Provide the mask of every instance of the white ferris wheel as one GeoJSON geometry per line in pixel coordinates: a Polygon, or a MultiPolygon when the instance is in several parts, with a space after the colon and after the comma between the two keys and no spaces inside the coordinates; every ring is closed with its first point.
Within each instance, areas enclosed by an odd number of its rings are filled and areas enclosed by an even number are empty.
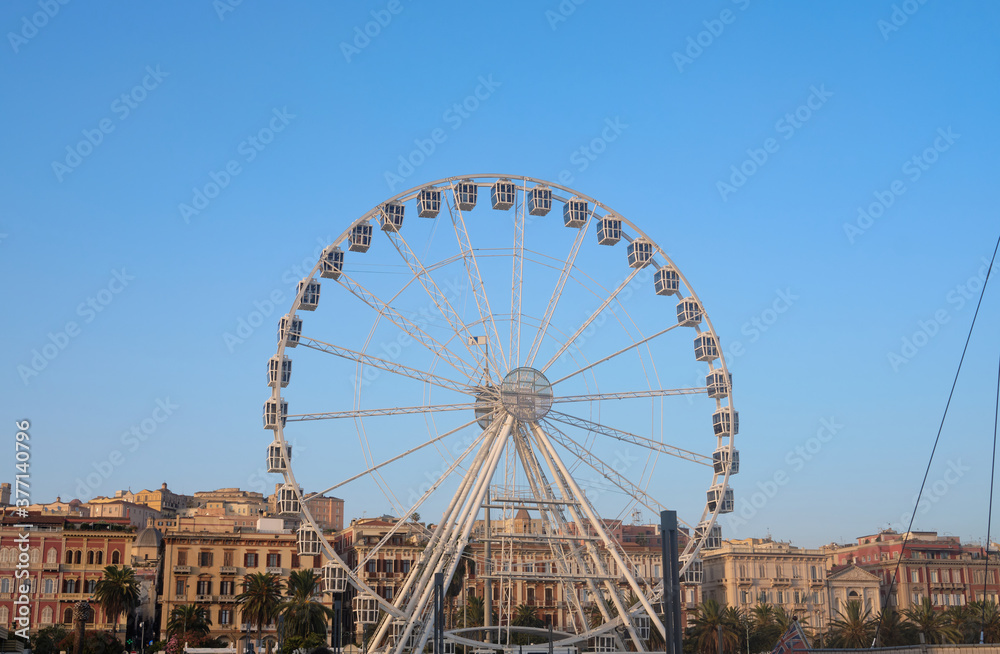
{"type": "Polygon", "coordinates": [[[369,650],[385,652],[422,651],[432,631],[434,575],[442,572],[447,586],[464,558],[493,591],[485,596],[492,631],[452,623],[445,642],[498,649],[509,638],[518,583],[555,588],[565,618],[555,632],[558,644],[582,649],[648,651],[665,631],[657,612],[663,588],[658,569],[642,563],[630,517],[675,508],[686,537],[681,543],[681,579],[701,581],[700,551],[720,547],[719,515],[734,509],[729,480],[740,464],[734,441],[738,428],[731,381],[718,338],[698,296],[668,254],[632,222],[594,198],[555,183],[520,176],[474,175],[443,179],[397,194],[354,220],[322,252],[279,325],[277,353],[269,360],[270,399],[264,404],[264,427],[275,433],[268,451],[268,470],[285,478],[277,493],[280,513],[301,518],[298,541],[300,555],[322,555],[325,590],[351,596],[356,623],[374,625],[369,650]],[[353,558],[338,553],[334,535],[323,533],[307,501],[326,492],[345,497],[350,512],[396,516],[386,534],[353,558]],[[364,567],[414,532],[419,535],[419,555],[407,571],[376,587],[364,567]],[[529,516],[517,531],[512,521],[529,516]]]}

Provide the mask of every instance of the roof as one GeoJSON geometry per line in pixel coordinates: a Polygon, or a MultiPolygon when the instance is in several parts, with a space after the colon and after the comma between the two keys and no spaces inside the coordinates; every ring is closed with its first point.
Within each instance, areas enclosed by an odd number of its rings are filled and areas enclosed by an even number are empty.
{"type": "Polygon", "coordinates": [[[158,548],[162,541],[162,535],[160,531],[153,527],[146,527],[139,531],[136,536],[133,546],[136,547],[153,547],[158,548]]]}

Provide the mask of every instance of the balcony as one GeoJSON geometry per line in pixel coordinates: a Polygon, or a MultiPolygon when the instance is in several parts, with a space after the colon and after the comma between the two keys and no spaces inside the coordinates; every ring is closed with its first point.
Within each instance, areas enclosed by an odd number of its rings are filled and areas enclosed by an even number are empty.
{"type": "Polygon", "coordinates": [[[809,581],[809,585],[813,587],[822,587],[826,584],[824,579],[810,579],[809,581]]]}
{"type": "Polygon", "coordinates": [[[217,601],[215,597],[211,595],[196,595],[196,602],[213,602],[217,601]]]}
{"type": "Polygon", "coordinates": [[[225,594],[218,596],[218,601],[223,603],[230,602],[234,602],[236,596],[233,594],[225,594]]]}
{"type": "Polygon", "coordinates": [[[173,568],[173,574],[179,574],[184,575],[191,574],[192,570],[192,567],[187,565],[174,565],[173,568]]]}
{"type": "Polygon", "coordinates": [[[238,571],[237,567],[233,566],[220,566],[220,575],[236,575],[238,571]]]}
{"type": "Polygon", "coordinates": [[[737,582],[738,586],[749,586],[753,585],[753,579],[746,577],[738,577],[737,582]]]}
{"type": "Polygon", "coordinates": [[[791,584],[791,580],[787,577],[782,576],[776,577],[771,580],[773,586],[788,586],[791,584]]]}
{"type": "Polygon", "coordinates": [[[42,571],[59,571],[59,564],[55,562],[47,562],[42,564],[42,571]]]}
{"type": "Polygon", "coordinates": [[[283,571],[283,568],[269,566],[265,568],[265,573],[268,574],[278,575],[282,575],[283,571]]]}

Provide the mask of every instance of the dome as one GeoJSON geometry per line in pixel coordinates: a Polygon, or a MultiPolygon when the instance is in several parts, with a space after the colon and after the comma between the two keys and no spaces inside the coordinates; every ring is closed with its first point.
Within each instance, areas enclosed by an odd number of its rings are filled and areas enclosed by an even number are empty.
{"type": "Polygon", "coordinates": [[[162,541],[162,534],[156,528],[150,527],[146,527],[137,532],[133,547],[150,547],[158,549],[160,544],[162,541]]]}

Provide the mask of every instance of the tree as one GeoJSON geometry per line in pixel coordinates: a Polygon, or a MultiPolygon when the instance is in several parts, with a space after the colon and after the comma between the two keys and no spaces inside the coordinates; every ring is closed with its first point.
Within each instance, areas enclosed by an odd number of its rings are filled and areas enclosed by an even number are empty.
{"type": "Polygon", "coordinates": [[[286,639],[290,636],[297,636],[303,639],[313,633],[325,636],[327,623],[333,616],[333,610],[315,599],[320,592],[319,577],[311,569],[293,570],[288,580],[287,599],[281,604],[280,611],[285,617],[285,629],[286,639]]]}
{"type": "Polygon", "coordinates": [[[929,598],[924,598],[919,606],[904,610],[905,617],[919,633],[923,633],[928,643],[956,643],[960,638],[959,632],[950,624],[944,612],[935,610],[929,598]]]}
{"type": "Polygon", "coordinates": [[[59,643],[65,640],[70,634],[62,625],[52,625],[54,626],[45,627],[30,635],[30,639],[31,651],[35,654],[56,654],[60,651],[59,647],[59,643]]]}
{"type": "Polygon", "coordinates": [[[113,633],[117,633],[117,623],[120,616],[133,610],[139,604],[139,585],[133,569],[127,566],[120,567],[107,565],[104,569],[104,577],[96,583],[95,598],[113,625],[113,633]]]}
{"type": "Polygon", "coordinates": [[[890,647],[910,645],[917,643],[917,636],[911,624],[904,620],[901,614],[893,606],[886,606],[878,615],[875,620],[877,628],[878,640],[877,647],[890,647]]]}
{"type": "Polygon", "coordinates": [[[212,623],[208,613],[205,608],[192,604],[185,604],[174,607],[168,616],[167,631],[168,636],[180,635],[182,641],[187,639],[188,634],[208,635],[212,623]]]}
{"type": "MultiPolygon", "coordinates": [[[[750,632],[750,651],[755,652],[767,652],[771,651],[784,632],[778,624],[775,608],[765,602],[760,602],[750,610],[748,617],[750,632]]],[[[743,646],[747,646],[744,641],[743,646]]]]}
{"type": "Polygon", "coordinates": [[[979,638],[979,616],[974,616],[970,606],[960,605],[955,605],[947,608],[944,613],[947,624],[953,628],[958,636],[957,643],[978,643],[979,638]]]}
{"type": "Polygon", "coordinates": [[[240,606],[243,622],[257,626],[257,648],[260,652],[263,627],[275,620],[280,612],[284,587],[282,580],[274,574],[262,573],[254,573],[245,575],[243,582],[244,591],[235,597],[236,604],[240,606]]]}
{"type": "Polygon", "coordinates": [[[692,626],[692,633],[696,651],[702,654],[715,654],[718,650],[718,638],[719,628],[721,625],[723,651],[730,652],[736,652],[739,645],[738,625],[733,624],[727,620],[724,609],[713,598],[704,601],[696,608],[692,626]]]}
{"type": "Polygon", "coordinates": [[[870,646],[874,636],[875,626],[870,610],[862,605],[860,600],[849,600],[846,604],[844,611],[837,611],[837,618],[830,623],[829,646],[840,648],[865,648],[870,646]]]}
{"type": "Polygon", "coordinates": [[[1000,613],[996,604],[991,601],[976,601],[969,604],[972,624],[975,625],[975,643],[979,642],[980,631],[982,632],[984,643],[996,643],[1000,642],[1000,613]]]}
{"type": "MultiPolygon", "coordinates": [[[[541,627],[545,624],[539,617],[536,606],[521,604],[516,607],[512,622],[513,626],[524,627],[541,627]]],[[[513,644],[530,644],[533,639],[526,634],[519,633],[515,635],[513,644]]]]}

